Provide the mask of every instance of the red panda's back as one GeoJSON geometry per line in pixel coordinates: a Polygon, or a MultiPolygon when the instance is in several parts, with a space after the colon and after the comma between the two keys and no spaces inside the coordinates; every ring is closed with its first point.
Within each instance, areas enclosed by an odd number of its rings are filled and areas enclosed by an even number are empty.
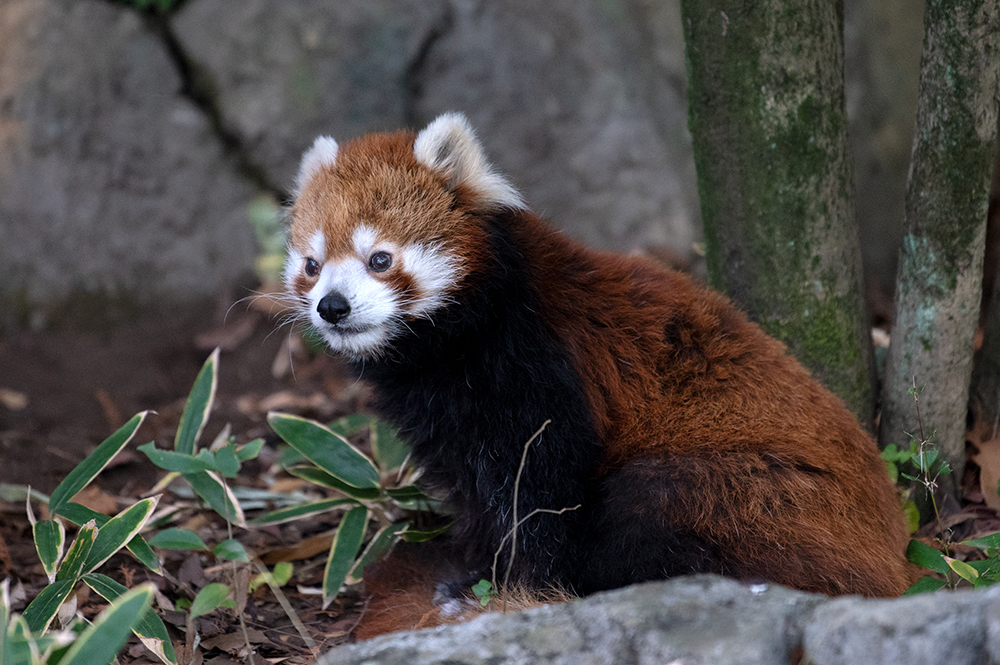
{"type": "Polygon", "coordinates": [[[590,251],[529,220],[525,228],[536,233],[534,261],[539,268],[538,282],[556,335],[570,346],[606,450],[602,467],[608,491],[643,486],[645,499],[636,512],[657,511],[674,529],[685,530],[719,547],[724,561],[721,572],[739,577],[760,577],[799,588],[829,593],[896,595],[909,585],[911,574],[903,556],[907,539],[898,499],[874,443],[839,399],[819,384],[786,350],[722,297],[685,277],[642,260],[590,251]]]}

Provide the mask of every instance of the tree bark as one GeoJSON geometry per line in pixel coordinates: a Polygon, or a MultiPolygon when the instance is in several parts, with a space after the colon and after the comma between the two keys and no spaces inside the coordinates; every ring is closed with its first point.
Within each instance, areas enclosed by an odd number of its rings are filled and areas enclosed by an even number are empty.
{"type": "Polygon", "coordinates": [[[997,251],[1000,238],[996,237],[1000,234],[1000,145],[998,143],[993,171],[992,187],[988,206],[984,276],[984,296],[981,302],[980,322],[984,325],[983,343],[979,357],[974,365],[972,380],[970,405],[976,412],[979,418],[987,427],[987,436],[995,439],[1000,428],[1000,272],[997,265],[1000,255],[997,251]]]}
{"type": "Polygon", "coordinates": [[[964,467],[964,440],[975,327],[978,319],[981,290],[983,252],[991,171],[996,141],[998,95],[1000,91],[1000,4],[995,0],[927,0],[925,15],[925,36],[915,134],[905,209],[907,229],[900,255],[892,332],[882,399],[880,442],[908,445],[907,432],[916,432],[921,423],[925,433],[936,431],[935,443],[955,473],[942,478],[944,490],[953,492],[964,467]],[[919,423],[913,400],[906,392],[914,383],[921,388],[919,423]]]}
{"type": "Polygon", "coordinates": [[[682,0],[689,79],[689,124],[693,138],[710,278],[714,286],[727,294],[770,334],[785,342],[796,357],[847,403],[863,425],[871,425],[873,405],[873,368],[870,333],[864,303],[859,245],[852,201],[852,168],[848,153],[843,77],[843,0],[682,0]]]}

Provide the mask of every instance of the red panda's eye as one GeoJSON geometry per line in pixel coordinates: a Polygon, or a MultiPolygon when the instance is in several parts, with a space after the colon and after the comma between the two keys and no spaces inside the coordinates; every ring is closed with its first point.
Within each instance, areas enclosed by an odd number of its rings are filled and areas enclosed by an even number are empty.
{"type": "Polygon", "coordinates": [[[380,250],[372,255],[369,260],[369,266],[373,272],[385,272],[392,264],[392,256],[388,253],[380,250]]]}
{"type": "Polygon", "coordinates": [[[306,275],[310,277],[314,277],[318,275],[320,271],[320,266],[318,262],[311,258],[307,258],[305,261],[304,271],[306,275]]]}

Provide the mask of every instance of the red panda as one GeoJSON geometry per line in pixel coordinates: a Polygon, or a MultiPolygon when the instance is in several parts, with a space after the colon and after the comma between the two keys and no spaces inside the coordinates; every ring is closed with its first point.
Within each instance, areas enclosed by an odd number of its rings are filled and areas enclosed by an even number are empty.
{"type": "Polygon", "coordinates": [[[491,167],[464,116],[446,113],[420,132],[373,134],[343,144],[321,136],[303,157],[292,207],[285,285],[300,307],[299,313],[373,390],[375,409],[406,438],[429,486],[444,493],[456,516],[447,551],[460,572],[439,582],[462,585],[489,576],[498,549],[500,572],[512,565],[512,582],[526,589],[565,588],[581,595],[643,581],[701,572],[768,581],[823,594],[899,595],[911,581],[904,555],[906,536],[900,507],[875,445],[842,403],[724,297],[648,260],[589,250],[551,227],[530,211],[517,191],[491,167]],[[518,487],[517,514],[577,508],[536,514],[519,526],[516,553],[499,546],[512,527],[515,479],[526,442],[545,421],[550,422],[528,451],[518,487]]]}

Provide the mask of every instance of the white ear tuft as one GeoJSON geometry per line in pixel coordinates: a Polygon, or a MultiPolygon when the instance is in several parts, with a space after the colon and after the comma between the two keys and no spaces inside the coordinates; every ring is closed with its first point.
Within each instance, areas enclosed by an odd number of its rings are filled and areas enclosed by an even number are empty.
{"type": "Polygon", "coordinates": [[[338,144],[333,138],[321,135],[303,155],[298,173],[295,180],[295,195],[300,194],[308,181],[312,177],[324,167],[329,167],[335,165],[338,149],[338,144]]]}
{"type": "Polygon", "coordinates": [[[494,170],[487,161],[483,150],[466,118],[460,113],[453,112],[441,115],[418,134],[414,144],[414,155],[419,163],[446,175],[452,187],[462,184],[470,188],[481,196],[484,203],[501,207],[524,208],[525,204],[521,196],[510,183],[494,170]]]}

